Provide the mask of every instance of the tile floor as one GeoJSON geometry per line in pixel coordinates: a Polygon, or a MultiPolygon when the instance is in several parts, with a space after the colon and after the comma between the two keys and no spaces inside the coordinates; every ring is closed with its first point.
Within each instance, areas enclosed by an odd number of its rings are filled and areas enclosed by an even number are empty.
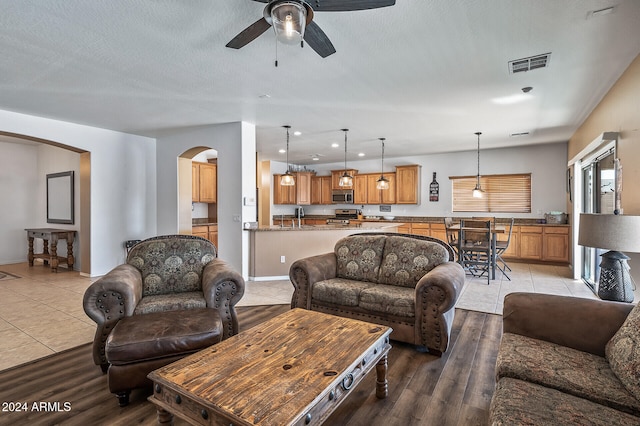
{"type": "MultiPolygon", "coordinates": [[[[21,278],[0,279],[0,370],[4,369],[92,341],[96,325],[85,314],[82,307],[82,300],[85,289],[98,278],[81,277],[78,272],[70,271],[60,268],[58,273],[51,273],[49,268],[37,263],[33,268],[26,263],[0,265],[0,271],[15,275],[21,278]]],[[[504,295],[514,291],[527,291],[597,298],[582,282],[571,279],[571,270],[567,267],[517,263],[512,263],[511,282],[500,275],[487,286],[486,279],[468,277],[456,307],[460,308],[501,314],[504,295]]],[[[293,288],[288,280],[278,281],[250,281],[246,283],[246,292],[238,306],[290,303],[293,288]]]]}

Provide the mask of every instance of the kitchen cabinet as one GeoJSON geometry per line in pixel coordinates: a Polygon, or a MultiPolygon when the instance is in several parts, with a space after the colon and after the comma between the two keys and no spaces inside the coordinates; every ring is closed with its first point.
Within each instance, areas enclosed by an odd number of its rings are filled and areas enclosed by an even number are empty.
{"type": "Polygon", "coordinates": [[[274,179],[273,192],[274,204],[284,204],[307,205],[311,205],[311,180],[314,174],[313,172],[297,172],[293,174],[295,182],[294,186],[284,186],[280,184],[282,174],[273,174],[274,179]]]}
{"type": "Polygon", "coordinates": [[[192,202],[213,203],[217,203],[217,164],[210,163],[192,162],[192,202]]]}
{"type": "Polygon", "coordinates": [[[447,238],[446,231],[444,224],[445,223],[430,223],[430,232],[429,236],[439,239],[443,241],[447,242],[447,238]]]}
{"type": "Polygon", "coordinates": [[[273,188],[273,194],[274,204],[295,204],[296,190],[295,185],[291,186],[285,186],[280,184],[282,174],[274,174],[273,177],[274,181],[273,188]]]}
{"type": "Polygon", "coordinates": [[[396,173],[384,173],[384,177],[389,180],[389,188],[386,190],[380,190],[381,196],[381,204],[397,204],[396,191],[396,173]]]}
{"type": "MultiPolygon", "coordinates": [[[[345,170],[343,169],[341,170],[332,170],[331,172],[332,184],[332,189],[336,190],[347,189],[352,189],[352,187],[343,187],[339,185],[340,177],[344,174],[345,170]]],[[[347,173],[353,177],[357,175],[358,171],[353,169],[346,169],[347,173]]]]}
{"type": "MultiPolygon", "coordinates": [[[[505,251],[502,256],[504,258],[517,258],[520,256],[520,252],[519,248],[520,244],[520,227],[514,224],[511,239],[508,247],[505,251]]],[[[504,233],[500,234],[496,234],[497,241],[507,241],[509,237],[508,230],[508,224],[506,224],[507,229],[504,233]]]]}
{"type": "Polygon", "coordinates": [[[332,195],[331,176],[311,176],[311,205],[328,204],[332,204],[332,195]]]}
{"type": "Polygon", "coordinates": [[[541,260],[542,258],[542,251],[543,243],[542,226],[520,226],[520,259],[541,260]]]}
{"type": "Polygon", "coordinates": [[[415,222],[411,224],[411,233],[417,235],[430,236],[430,232],[431,232],[429,223],[427,223],[415,222]]]}
{"type": "Polygon", "coordinates": [[[396,166],[396,172],[395,176],[396,182],[396,204],[419,204],[420,200],[420,175],[421,165],[409,165],[407,166],[396,166]]]}
{"type": "MultiPolygon", "coordinates": [[[[519,254],[516,254],[519,259],[539,260],[551,262],[569,263],[569,226],[520,226],[519,236],[517,234],[515,246],[519,248],[519,254]],[[519,245],[517,240],[519,238],[519,245]]],[[[514,242],[512,235],[512,243],[514,242]]]]}
{"type": "Polygon", "coordinates": [[[377,189],[377,182],[380,177],[380,173],[373,173],[369,174],[359,174],[354,177],[354,204],[395,204],[396,202],[395,173],[385,173],[385,177],[389,180],[390,188],[386,190],[377,189]]]}
{"type": "Polygon", "coordinates": [[[369,204],[368,199],[368,191],[367,174],[361,174],[354,176],[354,187],[353,185],[354,193],[354,204],[369,204]]]}
{"type": "Polygon", "coordinates": [[[562,227],[548,226],[543,228],[542,260],[554,262],[569,262],[569,227],[562,227]]]}
{"type": "Polygon", "coordinates": [[[192,235],[201,237],[206,239],[210,241],[218,248],[218,224],[208,224],[206,225],[197,225],[192,227],[192,235]]]}

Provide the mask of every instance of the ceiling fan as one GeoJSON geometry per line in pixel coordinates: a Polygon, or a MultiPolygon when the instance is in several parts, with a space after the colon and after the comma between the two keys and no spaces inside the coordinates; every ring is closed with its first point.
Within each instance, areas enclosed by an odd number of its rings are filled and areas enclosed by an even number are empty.
{"type": "Polygon", "coordinates": [[[380,8],[394,5],[396,0],[309,0],[309,2],[302,0],[252,0],[261,3],[267,3],[264,9],[262,17],[241,32],[228,43],[226,47],[238,49],[248,44],[262,34],[271,26],[275,29],[277,39],[284,43],[293,44],[304,41],[317,53],[324,58],[336,52],[335,48],[329,39],[319,26],[313,21],[314,11],[323,12],[353,11],[380,8]]]}

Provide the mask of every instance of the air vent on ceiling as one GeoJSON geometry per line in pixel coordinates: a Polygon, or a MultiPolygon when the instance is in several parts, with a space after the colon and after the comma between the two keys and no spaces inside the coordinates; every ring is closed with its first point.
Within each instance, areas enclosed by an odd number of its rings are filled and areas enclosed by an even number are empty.
{"type": "Polygon", "coordinates": [[[522,131],[524,132],[519,132],[510,134],[511,138],[512,137],[524,136],[529,135],[529,131],[522,131]]]}
{"type": "Polygon", "coordinates": [[[529,71],[535,69],[547,67],[549,62],[551,53],[547,53],[530,57],[509,61],[509,72],[512,74],[529,71]]]}

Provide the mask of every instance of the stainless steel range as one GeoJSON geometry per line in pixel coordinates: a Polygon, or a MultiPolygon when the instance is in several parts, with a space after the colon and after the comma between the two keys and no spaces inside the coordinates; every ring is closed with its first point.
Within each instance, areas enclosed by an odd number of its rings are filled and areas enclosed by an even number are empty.
{"type": "Polygon", "coordinates": [[[335,217],[327,219],[327,224],[339,224],[348,225],[351,219],[357,219],[358,215],[357,213],[357,209],[335,209],[335,217]]]}

